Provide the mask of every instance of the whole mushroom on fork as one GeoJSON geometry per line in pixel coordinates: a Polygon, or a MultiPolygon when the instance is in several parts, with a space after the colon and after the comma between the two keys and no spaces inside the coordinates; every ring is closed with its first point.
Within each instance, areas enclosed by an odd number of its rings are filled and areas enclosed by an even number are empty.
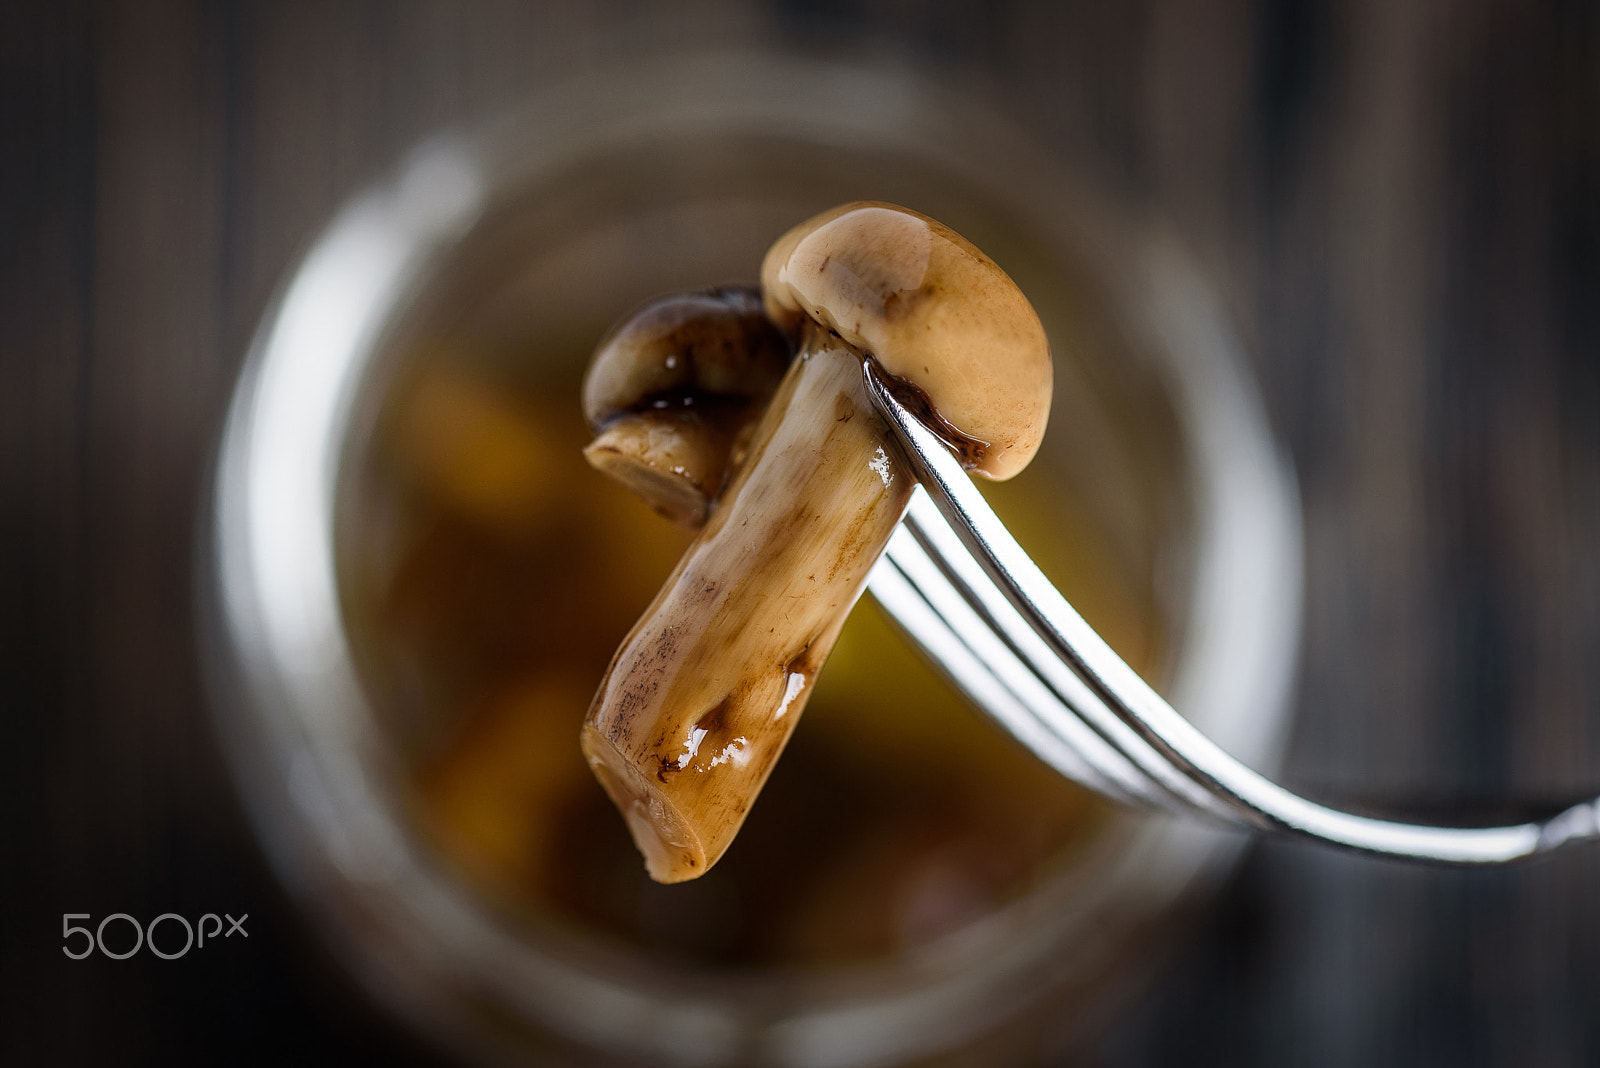
{"type": "MultiPolygon", "coordinates": [[[[670,883],[702,875],[726,850],[793,731],[819,669],[907,505],[914,482],[894,436],[866,394],[863,364],[871,360],[894,385],[897,394],[977,475],[1007,479],[1027,465],[1043,437],[1050,401],[1053,368],[1043,328],[1025,296],[994,262],[946,226],[903,207],[862,201],[820,214],[781,237],[764,258],[761,287],[766,313],[799,347],[725,489],[667,583],[617,651],[586,718],[580,741],[592,769],[622,813],[654,879],[670,883]]],[[[655,465],[650,477],[632,480],[653,503],[688,501],[666,509],[693,525],[697,500],[717,497],[714,477],[700,478],[698,493],[682,493],[655,465]]],[[[597,355],[596,370],[617,357],[608,341],[597,355]]],[[[645,450],[635,449],[627,467],[651,466],[645,450]]],[[[737,433],[718,432],[731,453],[737,433]]]]}

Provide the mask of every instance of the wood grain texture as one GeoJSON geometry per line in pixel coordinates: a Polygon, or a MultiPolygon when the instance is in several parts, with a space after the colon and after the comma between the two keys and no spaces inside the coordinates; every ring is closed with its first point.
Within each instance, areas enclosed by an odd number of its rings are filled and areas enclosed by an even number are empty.
{"type": "MultiPolygon", "coordinates": [[[[769,4],[160,3],[23,5],[0,16],[0,686],[6,736],[0,901],[0,1058],[12,1063],[278,1062],[311,1049],[343,1059],[419,1060],[321,968],[256,856],[219,766],[199,694],[191,596],[195,524],[212,436],[250,333],[280,277],[340,200],[437,128],[491,111],[550,81],[643,42],[659,48],[738,41],[855,52],[870,48],[981,85],[1070,165],[1171,221],[1224,291],[1251,346],[1272,419],[1293,450],[1307,511],[1309,582],[1301,712],[1287,779],[1315,797],[1431,815],[1533,805],[1600,790],[1600,75],[1600,14],[1592,4],[1314,2],[905,4],[896,0],[777,0],[769,4]],[[59,954],[60,913],[250,911],[251,943],[183,961],[69,962],[59,954]]],[[[1600,851],[1501,873],[1418,870],[1271,843],[1260,847],[1171,955],[1168,968],[1089,1056],[1098,1064],[1571,1065],[1600,1062],[1600,851]]]]}

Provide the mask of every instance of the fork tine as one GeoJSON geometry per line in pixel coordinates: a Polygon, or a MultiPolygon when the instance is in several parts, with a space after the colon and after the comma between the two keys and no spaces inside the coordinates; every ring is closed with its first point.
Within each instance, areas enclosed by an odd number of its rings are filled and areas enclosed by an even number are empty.
{"type": "Polygon", "coordinates": [[[1149,806],[1149,797],[1112,777],[1053,730],[1050,721],[1040,715],[1035,704],[1040,694],[1019,695],[1019,680],[1030,676],[1018,662],[1012,667],[972,648],[972,631],[931,603],[926,585],[927,573],[938,571],[904,530],[899,531],[869,577],[869,587],[874,597],[914,642],[930,655],[936,667],[999,726],[1061,774],[1094,791],[1126,804],[1149,806]]]}
{"type": "Polygon", "coordinates": [[[1236,822],[1226,807],[1164,760],[1137,735],[1104,707],[1104,703],[1055,655],[971,557],[925,492],[915,495],[904,524],[939,575],[945,597],[933,602],[959,634],[970,630],[983,637],[971,641],[980,656],[1004,657],[1009,669],[1023,672],[1042,695],[1030,704],[1053,731],[1077,749],[1087,761],[1161,806],[1179,811],[1197,811],[1236,822]]]}
{"type": "Polygon", "coordinates": [[[894,537],[869,582],[873,594],[918,644],[930,652],[952,681],[1008,732],[1067,777],[1124,803],[1146,806],[1176,807],[1135,766],[1105,745],[1059,703],[1047,686],[1003,644],[967,603],[904,524],[894,537]]]}

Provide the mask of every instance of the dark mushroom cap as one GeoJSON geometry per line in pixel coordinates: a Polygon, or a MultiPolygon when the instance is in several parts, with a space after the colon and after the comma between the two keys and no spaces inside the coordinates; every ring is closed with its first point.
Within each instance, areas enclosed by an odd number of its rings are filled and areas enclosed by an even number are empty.
{"type": "Polygon", "coordinates": [[[742,411],[750,402],[764,400],[777,387],[791,358],[790,346],[764,314],[761,298],[755,287],[727,286],[705,291],[670,295],[649,302],[619,322],[598,345],[586,375],[582,393],[583,412],[593,428],[599,430],[625,414],[732,406],[742,411]]]}
{"type": "Polygon", "coordinates": [[[901,206],[859,201],[816,216],[787,233],[769,251],[762,267],[762,287],[768,314],[793,335],[808,321],[833,332],[921,396],[937,429],[962,439],[958,444],[968,469],[997,480],[1019,473],[1037,451],[1048,419],[1053,375],[1048,343],[1033,307],[1011,279],[986,255],[945,225],[901,206]]]}
{"type": "Polygon", "coordinates": [[[690,528],[701,525],[739,458],[740,444],[784,374],[791,357],[788,341],[766,317],[755,287],[726,287],[657,298],[625,317],[604,337],[592,358],[583,389],[584,413],[597,435],[583,453],[591,465],[627,487],[669,518],[690,528]]]}

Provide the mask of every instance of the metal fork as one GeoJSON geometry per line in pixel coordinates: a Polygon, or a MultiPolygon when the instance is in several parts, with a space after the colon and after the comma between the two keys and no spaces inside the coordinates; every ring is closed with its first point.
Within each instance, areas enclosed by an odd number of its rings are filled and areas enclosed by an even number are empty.
{"type": "Polygon", "coordinates": [[[1182,717],[1111,649],[1059,593],[1010,534],[942,443],[895,399],[870,360],[864,370],[868,392],[897,435],[920,483],[903,521],[869,579],[872,594],[961,690],[1015,738],[1062,774],[1116,801],[1200,816],[1225,825],[1288,833],[1363,853],[1465,865],[1499,864],[1551,851],[1569,842],[1600,837],[1600,798],[1577,804],[1550,819],[1509,826],[1465,829],[1406,824],[1350,814],[1301,798],[1236,760],[1182,717]]]}

